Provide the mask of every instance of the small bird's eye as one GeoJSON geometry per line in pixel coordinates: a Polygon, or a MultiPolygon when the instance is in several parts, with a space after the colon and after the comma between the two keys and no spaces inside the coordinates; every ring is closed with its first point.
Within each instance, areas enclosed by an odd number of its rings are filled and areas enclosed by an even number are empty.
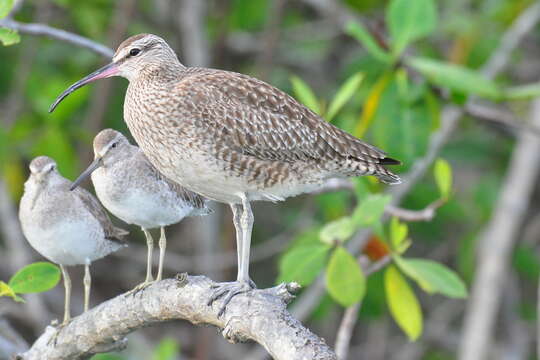
{"type": "Polygon", "coordinates": [[[141,50],[137,48],[132,48],[129,53],[130,56],[135,56],[139,54],[141,50]]]}
{"type": "Polygon", "coordinates": [[[118,143],[116,142],[111,145],[112,148],[116,148],[118,143]]]}

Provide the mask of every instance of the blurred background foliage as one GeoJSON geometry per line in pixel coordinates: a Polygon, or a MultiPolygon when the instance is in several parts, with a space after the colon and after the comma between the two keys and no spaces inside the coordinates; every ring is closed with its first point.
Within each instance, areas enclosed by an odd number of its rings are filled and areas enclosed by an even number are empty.
{"type": "MultiPolygon", "coordinates": [[[[433,157],[439,160],[399,200],[383,185],[367,177],[336,186],[335,191],[298,197],[279,204],[256,204],[251,276],[260,287],[269,287],[277,281],[298,281],[307,288],[325,272],[327,289],[305,317],[307,325],[333,345],[344,308],[362,303],[349,354],[349,359],[455,359],[469,300],[448,299],[434,293],[461,298],[474,278],[479,241],[495,209],[519,129],[525,126],[531,98],[539,94],[539,28],[534,28],[511,55],[510,65],[491,80],[481,70],[498,47],[507,28],[535,2],[528,0],[294,0],[201,0],[197,6],[187,6],[190,1],[156,0],[28,1],[17,3],[16,20],[25,23],[38,22],[76,33],[113,48],[126,36],[146,31],[165,37],[186,65],[215,67],[256,76],[289,93],[335,125],[383,149],[404,164],[393,168],[401,174],[413,174],[416,164],[424,161],[434,135],[441,131],[444,109],[452,105],[466,110],[446,145],[433,157]],[[433,205],[435,216],[424,221],[407,221],[382,215],[386,205],[395,199],[401,209],[421,210],[433,205]],[[467,110],[471,100],[511,116],[514,123],[502,122],[467,110]],[[422,327],[442,330],[422,334],[422,327]]],[[[21,195],[29,161],[38,154],[54,157],[63,175],[73,180],[92,158],[91,138],[102,128],[110,127],[129,134],[121,116],[126,80],[109,80],[77,91],[51,115],[47,109],[57,95],[70,84],[108,61],[92,51],[52,38],[2,32],[0,38],[8,46],[0,47],[0,179],[6,202],[16,207],[21,195]]],[[[534,335],[520,342],[508,334],[509,325],[531,333],[537,316],[535,291],[540,269],[536,240],[540,233],[535,193],[526,212],[505,275],[514,285],[503,284],[503,305],[497,319],[496,348],[519,347],[519,358],[534,358],[534,335]]],[[[188,219],[169,230],[168,275],[183,271],[207,274],[215,280],[231,279],[235,271],[234,234],[229,210],[216,204],[216,213],[207,219],[188,219]]],[[[95,359],[194,359],[263,358],[252,345],[229,345],[213,330],[177,323],[136,332],[125,355],[96,355],[95,359]]],[[[144,274],[145,246],[138,230],[132,232],[130,249],[97,263],[94,272],[94,304],[131,288],[144,274]]],[[[0,298],[0,312],[29,344],[41,333],[42,325],[61,314],[62,289],[58,287],[39,298],[30,296],[26,305],[9,304],[7,298],[0,298]],[[25,312],[25,305],[38,310],[25,312]]],[[[10,232],[0,232],[0,278],[7,281],[15,271],[39,256],[23,242],[8,238],[10,232]]],[[[82,295],[75,290],[74,306],[82,307],[82,295]]]]}

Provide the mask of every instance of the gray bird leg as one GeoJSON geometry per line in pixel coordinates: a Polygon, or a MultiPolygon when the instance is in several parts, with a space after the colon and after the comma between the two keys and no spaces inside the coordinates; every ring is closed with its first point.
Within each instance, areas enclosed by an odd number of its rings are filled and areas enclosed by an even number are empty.
{"type": "Polygon", "coordinates": [[[91,286],[91,281],[90,266],[89,264],[85,264],[85,274],[83,279],[84,289],[84,312],[88,311],[89,307],[90,294],[91,286]]]}
{"type": "Polygon", "coordinates": [[[221,283],[213,285],[214,291],[207,305],[210,305],[219,298],[223,297],[223,303],[218,313],[218,317],[225,313],[226,307],[233,297],[239,294],[245,293],[255,288],[255,284],[251,280],[249,276],[249,260],[251,236],[254,218],[246,194],[241,195],[242,204],[230,204],[233,214],[233,220],[236,230],[238,262],[238,270],[237,281],[233,282],[221,283]],[[239,211],[242,207],[242,212],[239,211]]]}
{"type": "Polygon", "coordinates": [[[142,229],[146,237],[148,251],[147,254],[147,269],[146,278],[143,284],[149,283],[153,281],[152,272],[152,263],[153,249],[154,245],[152,236],[149,231],[143,228],[144,229],[142,229]]]}
{"type": "Polygon", "coordinates": [[[231,209],[233,214],[233,222],[236,232],[237,259],[237,263],[238,273],[240,272],[242,257],[241,259],[242,239],[242,233],[241,218],[243,210],[241,204],[230,204],[231,209]]]}
{"type": "Polygon", "coordinates": [[[246,195],[242,194],[241,198],[242,200],[243,212],[240,220],[242,229],[242,235],[241,248],[237,250],[240,252],[240,259],[239,263],[237,281],[245,283],[250,283],[249,271],[250,251],[250,247],[252,231],[254,220],[254,218],[249,201],[246,195]]]}
{"type": "Polygon", "coordinates": [[[159,241],[159,247],[160,251],[159,256],[159,266],[156,281],[158,281],[162,280],[163,265],[166,247],[167,240],[166,239],[165,228],[161,226],[161,233],[159,241]]]}
{"type": "Polygon", "coordinates": [[[63,265],[60,265],[64,281],[65,293],[64,319],[62,324],[64,325],[68,323],[69,322],[71,318],[70,313],[70,308],[71,286],[71,280],[69,274],[66,269],[63,265]]]}

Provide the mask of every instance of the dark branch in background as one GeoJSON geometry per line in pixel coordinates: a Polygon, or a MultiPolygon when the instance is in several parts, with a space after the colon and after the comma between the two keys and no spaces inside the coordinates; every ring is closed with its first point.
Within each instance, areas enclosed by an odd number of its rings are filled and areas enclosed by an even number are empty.
{"type": "Polygon", "coordinates": [[[8,17],[0,20],[0,27],[3,27],[19,31],[20,33],[33,35],[44,36],[63,41],[73,44],[79,47],[85,48],[95,52],[107,58],[112,58],[114,51],[111,49],[101,44],[79,35],[72,33],[43,24],[35,23],[20,23],[8,17]]]}
{"type": "Polygon", "coordinates": [[[510,111],[498,108],[494,106],[489,106],[475,102],[471,102],[466,106],[465,110],[467,114],[476,118],[485,120],[508,127],[512,132],[517,134],[522,129],[530,132],[540,137],[540,127],[535,127],[528,123],[520,122],[510,111]]]}
{"type": "Polygon", "coordinates": [[[55,332],[54,327],[48,327],[44,333],[27,352],[19,355],[19,359],[29,360],[40,359],[56,360],[63,359],[84,359],[96,353],[122,349],[126,344],[124,336],[140,328],[167,321],[180,319],[189,321],[195,324],[210,324],[223,329],[223,336],[232,343],[253,340],[262,345],[275,360],[299,360],[308,359],[331,360],[337,359],[334,352],[320,339],[290,315],[286,308],[286,304],[293,299],[293,293],[299,289],[297,284],[283,284],[271,289],[253,291],[248,294],[237,295],[229,304],[225,313],[220,319],[217,314],[221,305],[220,299],[212,306],[206,305],[212,293],[211,288],[214,283],[204,276],[189,276],[182,274],[176,280],[168,279],[155,283],[138,293],[120,295],[73,319],[58,335],[56,345],[49,343],[55,332]]]}

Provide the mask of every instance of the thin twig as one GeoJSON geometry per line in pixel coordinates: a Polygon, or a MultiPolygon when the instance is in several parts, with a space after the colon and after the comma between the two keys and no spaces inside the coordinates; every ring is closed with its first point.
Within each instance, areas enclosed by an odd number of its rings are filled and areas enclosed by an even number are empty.
{"type": "Polygon", "coordinates": [[[335,348],[336,355],[339,360],[347,360],[350,344],[350,340],[352,336],[352,332],[356,324],[361,303],[360,302],[347,308],[346,309],[343,316],[338,330],[336,339],[335,348]]]}
{"type": "Polygon", "coordinates": [[[111,58],[114,54],[113,50],[101,44],[82,36],[43,24],[37,23],[22,23],[14,20],[8,17],[0,20],[0,27],[3,27],[19,31],[20,33],[34,35],[45,36],[70,43],[80,47],[88,49],[107,58],[111,58]]]}
{"type": "Polygon", "coordinates": [[[514,115],[508,111],[504,111],[493,106],[484,105],[477,102],[471,102],[466,105],[465,110],[467,114],[477,118],[504,125],[508,127],[516,133],[519,133],[519,130],[523,129],[532,133],[540,137],[540,128],[532,126],[529,124],[518,121],[514,115]]]}

